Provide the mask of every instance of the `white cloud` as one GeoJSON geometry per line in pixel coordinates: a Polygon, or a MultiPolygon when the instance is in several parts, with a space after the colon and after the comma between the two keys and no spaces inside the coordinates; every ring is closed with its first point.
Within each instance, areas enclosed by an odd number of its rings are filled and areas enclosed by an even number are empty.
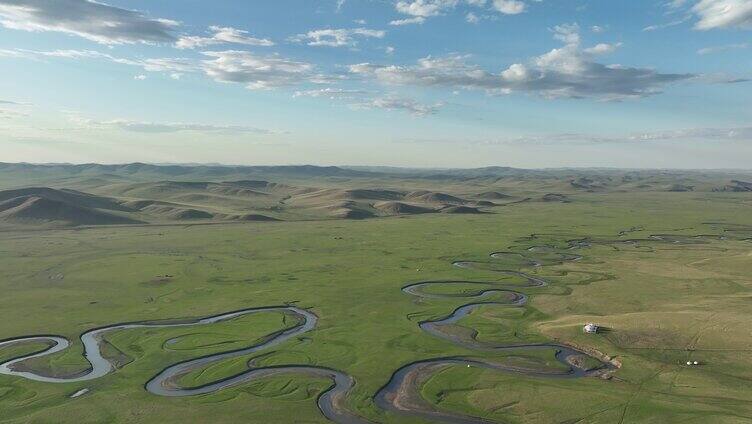
{"type": "Polygon", "coordinates": [[[371,99],[360,103],[350,105],[357,109],[382,109],[392,111],[405,111],[413,115],[422,117],[424,116],[436,114],[441,107],[443,107],[443,103],[439,103],[431,105],[422,104],[413,99],[397,97],[388,96],[371,99]]]}
{"type": "Polygon", "coordinates": [[[604,43],[600,43],[592,47],[583,49],[583,52],[588,54],[595,55],[608,54],[612,53],[622,46],[622,43],[616,43],[612,44],[604,43]]]}
{"type": "Polygon", "coordinates": [[[8,105],[13,106],[30,106],[30,104],[29,103],[25,103],[7,100],[0,99],[0,104],[8,105]]]}
{"type": "Polygon", "coordinates": [[[0,50],[0,57],[5,56],[17,58],[38,59],[51,57],[69,59],[95,59],[109,61],[120,64],[139,67],[149,72],[163,72],[168,74],[170,78],[178,80],[186,73],[202,72],[217,82],[233,82],[246,84],[249,89],[268,89],[307,82],[317,84],[330,83],[345,76],[315,74],[313,64],[299,62],[276,55],[263,56],[244,51],[211,51],[201,52],[205,56],[212,59],[198,60],[183,58],[165,58],[129,59],[112,56],[110,54],[87,50],[69,50],[37,51],[17,49],[15,50],[0,50]]]}
{"type": "Polygon", "coordinates": [[[575,24],[563,24],[554,27],[551,31],[554,33],[554,38],[566,44],[579,44],[580,40],[580,36],[579,32],[580,30],[579,25],[575,24]]]}
{"type": "Polygon", "coordinates": [[[703,30],[722,28],[731,28],[752,29],[752,2],[748,0],[701,0],[690,9],[700,18],[695,27],[696,29],[703,30]]]}
{"type": "Polygon", "coordinates": [[[520,142],[578,142],[601,143],[629,143],[652,142],[679,142],[702,141],[710,142],[727,141],[741,141],[752,140],[752,127],[738,127],[736,128],[700,128],[678,129],[659,131],[640,132],[622,135],[610,136],[604,136],[580,134],[562,134],[543,136],[521,137],[514,141],[520,142]]]}
{"type": "Polygon", "coordinates": [[[680,8],[686,4],[688,0],[672,0],[667,3],[667,6],[671,9],[676,9],[680,8]]]}
{"type": "Polygon", "coordinates": [[[71,122],[81,127],[91,129],[119,129],[124,131],[146,133],[164,133],[187,132],[216,133],[241,134],[245,133],[260,134],[272,134],[276,132],[249,126],[220,125],[196,123],[162,122],[136,121],[123,119],[101,120],[94,120],[82,117],[76,113],[71,113],[68,117],[71,122]]]}
{"type": "Polygon", "coordinates": [[[173,20],[152,18],[138,11],[124,9],[88,0],[0,0],[0,24],[6,28],[27,31],[59,32],[79,36],[101,44],[164,43],[174,42],[175,38],[173,32],[179,24],[173,20]]]}
{"type": "Polygon", "coordinates": [[[301,97],[322,98],[326,98],[331,100],[348,99],[354,99],[361,98],[369,93],[363,90],[353,90],[334,88],[324,88],[322,89],[312,90],[296,91],[293,96],[296,98],[301,97]]]}
{"type": "Polygon", "coordinates": [[[210,37],[192,36],[181,36],[174,46],[180,49],[192,49],[221,44],[236,44],[258,46],[273,46],[274,42],[268,39],[255,38],[249,36],[247,31],[237,29],[230,27],[210,26],[208,30],[212,33],[210,37]]]}
{"type": "Polygon", "coordinates": [[[21,49],[16,49],[12,50],[0,50],[0,57],[6,57],[32,59],[54,58],[71,59],[97,59],[109,61],[119,64],[141,67],[146,71],[153,72],[192,72],[199,71],[200,67],[195,60],[184,58],[164,58],[130,59],[118,57],[109,54],[91,50],[63,50],[41,51],[21,49]]]}
{"type": "Polygon", "coordinates": [[[530,77],[528,70],[524,65],[520,64],[514,64],[505,70],[500,73],[503,80],[511,82],[523,82],[529,79],[530,77]]]}
{"type": "Polygon", "coordinates": [[[21,50],[17,49],[0,49],[0,57],[11,58],[23,58],[27,59],[32,58],[21,50]]]}
{"type": "Polygon", "coordinates": [[[21,112],[13,110],[5,109],[0,109],[0,119],[13,119],[21,117],[28,116],[28,114],[21,112]]]}
{"type": "Polygon", "coordinates": [[[294,61],[277,55],[267,56],[260,56],[244,51],[231,51],[215,51],[202,53],[212,59],[203,61],[203,70],[211,78],[218,82],[239,83],[245,84],[248,89],[268,89],[298,84],[306,81],[318,82],[321,76],[313,74],[314,66],[308,63],[294,61]]]}
{"type": "Polygon", "coordinates": [[[413,66],[389,66],[366,63],[351,65],[349,70],[354,74],[372,78],[386,84],[443,87],[454,89],[480,89],[492,94],[506,94],[514,92],[536,93],[548,98],[594,98],[608,100],[642,97],[660,93],[662,88],[668,84],[693,78],[691,74],[663,74],[651,69],[626,67],[619,65],[606,65],[595,62],[592,57],[594,53],[602,53],[613,48],[595,47],[589,52],[580,48],[580,40],[576,25],[562,25],[553,29],[556,39],[564,41],[565,45],[530,60],[527,64],[517,63],[498,73],[489,72],[467,62],[467,56],[453,55],[439,58],[429,57],[421,59],[413,66]]]}
{"type": "Polygon", "coordinates": [[[142,81],[147,79],[147,76],[143,74],[138,75],[134,76],[134,80],[138,80],[142,81]]]}
{"type": "Polygon", "coordinates": [[[751,80],[748,78],[734,76],[727,73],[721,72],[715,73],[708,73],[699,75],[694,78],[695,81],[708,84],[733,84],[750,82],[751,80]]]}
{"type": "Polygon", "coordinates": [[[498,11],[504,14],[511,15],[519,14],[525,12],[526,6],[524,2],[516,0],[493,0],[493,8],[498,11]]]}
{"type": "Polygon", "coordinates": [[[389,25],[394,26],[401,26],[415,24],[422,24],[424,23],[426,19],[425,18],[421,16],[417,16],[417,17],[394,20],[393,20],[389,22],[389,25]]]}
{"type": "Polygon", "coordinates": [[[300,34],[291,38],[291,41],[300,42],[304,42],[310,46],[346,47],[353,47],[357,45],[357,38],[384,38],[386,32],[382,30],[375,30],[363,28],[355,28],[353,29],[321,29],[310,31],[304,34],[300,34]]]}
{"type": "MultiPolygon", "coordinates": [[[[441,15],[455,9],[461,4],[482,9],[487,9],[490,2],[490,9],[496,12],[507,15],[514,15],[522,13],[526,10],[526,2],[519,0],[473,0],[400,0],[395,3],[395,8],[398,13],[411,16],[411,18],[401,19],[391,21],[389,25],[398,25],[419,24],[424,22],[428,18],[441,15]]],[[[484,16],[480,16],[472,12],[465,13],[465,20],[470,23],[475,23],[479,22],[481,18],[491,18],[484,16]]]]}
{"type": "Polygon", "coordinates": [[[741,43],[737,44],[731,44],[718,46],[714,46],[698,49],[697,54],[701,55],[705,55],[710,54],[732,50],[745,49],[749,47],[749,44],[745,43],[741,43]]]}
{"type": "Polygon", "coordinates": [[[323,88],[325,89],[298,91],[293,94],[295,98],[305,97],[326,99],[336,101],[345,101],[352,108],[357,110],[370,109],[380,109],[392,111],[404,111],[416,116],[425,116],[435,114],[445,104],[441,103],[436,103],[431,105],[423,104],[413,99],[394,95],[381,95],[363,90],[355,89],[323,88]]]}
{"type": "Polygon", "coordinates": [[[680,25],[688,21],[690,19],[687,17],[683,17],[683,18],[671,21],[667,23],[661,24],[651,25],[644,28],[643,27],[643,31],[647,32],[651,32],[680,25]]]}
{"type": "Polygon", "coordinates": [[[167,72],[176,73],[194,72],[198,70],[198,66],[194,60],[186,58],[150,58],[146,59],[137,60],[135,64],[143,67],[146,71],[153,72],[167,72]]]}
{"type": "Polygon", "coordinates": [[[631,141],[658,141],[681,140],[699,140],[712,141],[735,140],[752,140],[752,127],[738,127],[736,128],[698,128],[671,130],[633,134],[624,139],[631,141]]]}
{"type": "MultiPolygon", "coordinates": [[[[604,135],[580,133],[533,134],[491,139],[464,140],[465,144],[480,145],[536,144],[541,145],[566,144],[598,144],[605,143],[609,144],[624,143],[707,142],[752,141],[752,127],[738,127],[736,128],[696,128],[634,133],[619,135],[604,135]]],[[[442,143],[456,143],[456,140],[444,139],[411,139],[402,142],[427,144],[442,143]]]]}
{"type": "Polygon", "coordinates": [[[21,117],[30,116],[27,112],[16,110],[19,108],[23,109],[28,110],[28,106],[32,105],[29,103],[25,103],[7,100],[0,99],[0,105],[4,105],[12,108],[13,109],[0,108],[0,119],[15,119],[21,117]]]}
{"type": "Polygon", "coordinates": [[[667,4],[670,13],[683,13],[682,17],[667,23],[648,26],[643,31],[652,31],[682,24],[696,17],[694,28],[698,30],[727,29],[733,28],[740,29],[752,29],[752,3],[748,0],[673,0],[667,4]]]}
{"type": "Polygon", "coordinates": [[[398,1],[395,6],[396,10],[400,13],[408,15],[426,18],[426,17],[437,16],[445,11],[456,7],[459,2],[458,0],[411,0],[409,1],[398,1]]]}

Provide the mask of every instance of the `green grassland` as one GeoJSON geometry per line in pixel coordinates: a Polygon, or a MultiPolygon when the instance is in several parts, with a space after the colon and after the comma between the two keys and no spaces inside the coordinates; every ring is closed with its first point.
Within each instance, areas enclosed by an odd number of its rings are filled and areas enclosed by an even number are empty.
{"type": "MultiPolygon", "coordinates": [[[[212,225],[165,225],[33,230],[10,226],[0,236],[0,339],[39,334],[61,335],[75,342],[70,350],[28,362],[30,368],[65,375],[86,369],[78,336],[89,329],[122,322],[202,317],[245,308],[290,304],[313,311],[320,319],[315,330],[265,351],[215,364],[180,380],[187,386],[206,384],[244,371],[248,366],[315,365],[341,370],[355,377],[356,387],[347,400],[348,408],[376,422],[421,423],[420,419],[380,411],[371,398],[399,367],[421,359],[457,355],[488,358],[518,366],[559,369],[551,351],[517,351],[501,354],[469,350],[422,332],[419,321],[441,318],[468,301],[462,297],[419,300],[400,291],[405,284],[429,280],[489,282],[488,287],[431,286],[431,293],[469,295],[500,282],[530,296],[527,306],[516,308],[488,305],[461,320],[451,331],[477,332],[477,340],[510,343],[555,341],[603,353],[622,365],[610,378],[561,379],[533,377],[472,367],[444,367],[421,386],[421,396],[439,408],[508,423],[752,423],[752,302],[752,226],[749,193],[671,192],[570,193],[571,202],[531,202],[488,208],[485,215],[432,214],[363,220],[227,223],[212,225]],[[527,252],[528,247],[550,245],[560,250],[577,237],[600,241],[576,251],[583,259],[556,264],[555,255],[539,252],[550,263],[536,269],[510,256],[491,260],[491,251],[527,252]],[[654,234],[729,236],[695,243],[650,242],[623,243],[618,240],[645,239],[654,234]],[[549,287],[524,287],[520,279],[492,271],[512,266],[551,280],[549,287]],[[608,328],[599,335],[583,335],[581,325],[592,320],[608,328]],[[451,266],[456,259],[489,263],[470,270],[451,266]],[[700,367],[684,366],[689,359],[701,361],[700,367]]],[[[0,375],[0,421],[10,423],[189,422],[326,423],[316,406],[316,397],[331,385],[330,381],[292,374],[262,379],[211,394],[184,398],[157,397],[144,390],[144,384],[163,368],[184,360],[253,344],[271,333],[296,324],[291,315],[269,312],[198,328],[137,329],[108,334],[106,354],[120,365],[115,372],[92,382],[49,384],[0,375]],[[73,399],[68,396],[84,387],[91,392],[73,399]]],[[[0,361],[45,348],[38,344],[0,350],[0,361]]]]}

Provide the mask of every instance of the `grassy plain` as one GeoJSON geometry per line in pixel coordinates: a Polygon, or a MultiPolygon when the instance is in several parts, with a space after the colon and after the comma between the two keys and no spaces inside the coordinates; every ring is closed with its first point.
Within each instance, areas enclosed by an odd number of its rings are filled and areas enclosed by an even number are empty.
{"type": "MultiPolygon", "coordinates": [[[[429,280],[498,281],[505,277],[488,270],[464,270],[450,265],[456,259],[500,264],[487,256],[490,252],[547,244],[564,245],[566,240],[583,237],[617,240],[619,231],[640,227],[620,238],[645,238],[652,234],[721,234],[731,224],[752,225],[748,193],[579,193],[568,203],[525,203],[489,209],[493,213],[471,216],[438,214],[351,221],[280,222],[3,231],[0,240],[0,339],[37,334],[57,334],[75,341],[87,329],[120,322],[200,317],[243,308],[291,304],[312,310],[320,319],[316,330],[255,356],[259,365],[313,364],[343,370],[357,379],[348,407],[377,422],[423,422],[380,411],[371,398],[397,368],[411,361],[449,355],[499,356],[465,349],[420,331],[418,321],[440,318],[465,302],[462,298],[417,300],[399,290],[408,283],[429,280]],[[532,233],[541,234],[536,240],[521,240],[532,233]]],[[[527,307],[516,309],[490,306],[480,309],[459,323],[486,341],[558,341],[603,352],[623,364],[610,380],[537,378],[474,368],[449,367],[434,375],[421,389],[424,397],[441,408],[510,423],[752,423],[752,335],[749,331],[752,302],[752,243],[742,240],[752,232],[741,226],[732,238],[699,244],[599,244],[577,251],[583,260],[527,271],[547,277],[554,283],[544,288],[520,288],[531,297],[527,307]],[[599,335],[583,335],[581,324],[593,320],[611,330],[599,335]],[[688,359],[701,361],[701,366],[685,367],[688,359]]],[[[188,422],[237,423],[326,422],[316,407],[316,397],[331,384],[327,381],[295,375],[269,378],[204,396],[174,399],[150,395],[143,384],[164,367],[182,360],[247,345],[272,332],[293,324],[284,314],[272,312],[200,328],[130,330],[106,336],[114,354],[125,358],[119,371],[89,383],[46,384],[0,375],[0,421],[9,423],[188,422]],[[72,400],[69,395],[85,387],[92,391],[72,400]]],[[[80,342],[69,350],[31,365],[63,374],[85,369],[80,342]]],[[[188,385],[210,382],[244,370],[250,357],[228,361],[184,377],[188,385]]],[[[556,367],[552,352],[510,352],[507,362],[556,367]]],[[[39,345],[0,351],[2,360],[38,349],[39,345]]],[[[432,289],[451,294],[468,288],[443,287],[432,289]]]]}

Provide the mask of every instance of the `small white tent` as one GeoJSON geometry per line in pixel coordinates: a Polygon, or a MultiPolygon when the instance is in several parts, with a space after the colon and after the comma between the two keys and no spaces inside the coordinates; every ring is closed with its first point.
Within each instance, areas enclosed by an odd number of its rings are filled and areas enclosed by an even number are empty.
{"type": "Polygon", "coordinates": [[[583,327],[583,331],[586,333],[592,334],[597,333],[599,328],[598,325],[597,325],[593,323],[588,323],[583,327]]]}

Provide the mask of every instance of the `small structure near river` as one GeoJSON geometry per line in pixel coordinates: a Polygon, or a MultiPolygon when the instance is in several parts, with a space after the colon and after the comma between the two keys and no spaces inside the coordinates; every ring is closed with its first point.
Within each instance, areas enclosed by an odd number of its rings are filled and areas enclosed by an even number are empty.
{"type": "Polygon", "coordinates": [[[583,330],[586,333],[590,334],[594,334],[598,333],[599,327],[597,324],[593,323],[588,323],[584,325],[583,330]]]}

